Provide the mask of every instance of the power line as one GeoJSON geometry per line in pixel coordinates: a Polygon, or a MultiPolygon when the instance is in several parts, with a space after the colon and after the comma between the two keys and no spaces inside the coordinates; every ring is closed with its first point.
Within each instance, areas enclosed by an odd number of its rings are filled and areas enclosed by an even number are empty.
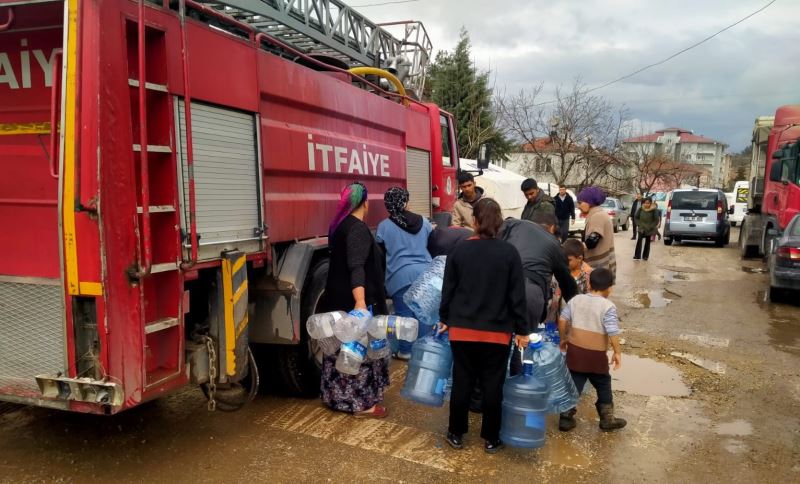
{"type": "Polygon", "coordinates": [[[421,1],[419,0],[396,0],[394,1],[390,1],[378,3],[369,4],[355,5],[350,5],[350,7],[357,8],[363,8],[381,6],[394,4],[398,4],[411,3],[421,1]]]}
{"type": "Polygon", "coordinates": [[[745,21],[763,11],[778,1],[776,0],[772,0],[757,10],[729,25],[709,36],[675,53],[660,61],[643,67],[631,73],[591,89],[587,90],[587,93],[602,89],[616,83],[634,76],[650,68],[663,64],[676,57],[688,51],[697,47],[724,32],[745,21]]]}
{"type": "MultiPolygon", "coordinates": [[[[604,88],[616,83],[632,77],[646,70],[663,64],[684,53],[697,47],[724,32],[745,21],[763,11],[778,1],[772,0],[757,10],[729,25],[699,41],[657,62],[650,64],[630,73],[596,87],[587,90],[586,93],[590,93],[604,88]]],[[[535,104],[535,106],[540,106],[554,103],[558,100],[549,101],[535,104]]]]}

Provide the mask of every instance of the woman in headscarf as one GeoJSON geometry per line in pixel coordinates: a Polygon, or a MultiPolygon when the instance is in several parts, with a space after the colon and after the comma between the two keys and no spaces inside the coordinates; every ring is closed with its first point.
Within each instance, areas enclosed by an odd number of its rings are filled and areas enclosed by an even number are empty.
{"type": "MultiPolygon", "coordinates": [[[[413,313],[403,301],[403,297],[411,285],[424,271],[432,260],[427,248],[428,239],[433,229],[430,223],[420,215],[407,210],[409,199],[409,192],[403,187],[393,187],[385,191],[384,202],[389,217],[378,225],[376,236],[378,243],[383,245],[386,255],[386,270],[385,287],[394,304],[395,314],[399,316],[414,317],[413,313]]],[[[411,343],[400,341],[395,355],[398,359],[409,360],[410,356],[411,343]]],[[[420,337],[426,334],[429,328],[420,328],[420,337]]]]}
{"type": "Polygon", "coordinates": [[[578,195],[578,207],[586,216],[586,223],[584,233],[584,241],[586,245],[585,262],[594,269],[607,268],[616,276],[616,267],[613,226],[610,217],[600,206],[606,200],[606,195],[603,190],[595,186],[590,186],[582,190],[578,195]]]}
{"type": "MultiPolygon", "coordinates": [[[[374,314],[387,314],[384,286],[383,256],[364,220],[368,211],[368,189],[359,181],[346,186],[342,191],[336,214],[329,228],[330,263],[323,304],[326,311],[372,310],[374,314]]],[[[385,417],[387,411],[379,404],[383,399],[384,390],[389,384],[388,359],[365,361],[357,375],[342,374],[335,369],[336,356],[324,356],[321,386],[322,398],[325,405],[334,410],[351,413],[357,416],[385,417]]]]}

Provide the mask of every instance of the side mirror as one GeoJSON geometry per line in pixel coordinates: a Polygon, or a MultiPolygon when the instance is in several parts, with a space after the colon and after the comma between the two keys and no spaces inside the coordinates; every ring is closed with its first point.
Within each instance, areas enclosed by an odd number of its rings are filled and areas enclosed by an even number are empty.
{"type": "Polygon", "coordinates": [[[773,182],[780,182],[782,178],[782,164],[777,162],[773,162],[771,166],[770,171],[769,180],[773,182]]]}
{"type": "Polygon", "coordinates": [[[491,149],[490,145],[486,144],[482,144],[479,148],[477,161],[477,165],[479,170],[488,169],[491,157],[491,149]]]}

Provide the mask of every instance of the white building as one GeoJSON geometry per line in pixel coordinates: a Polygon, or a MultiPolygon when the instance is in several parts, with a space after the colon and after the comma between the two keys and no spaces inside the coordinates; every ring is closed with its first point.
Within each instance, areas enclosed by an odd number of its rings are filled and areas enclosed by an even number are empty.
{"type": "Polygon", "coordinates": [[[718,141],[699,135],[694,135],[692,131],[679,128],[667,128],[648,135],[630,138],[622,141],[623,151],[626,155],[633,157],[637,156],[665,154],[678,162],[694,165],[708,173],[708,177],[700,180],[700,184],[709,187],[723,187],[727,180],[727,175],[725,165],[725,145],[718,141]]]}

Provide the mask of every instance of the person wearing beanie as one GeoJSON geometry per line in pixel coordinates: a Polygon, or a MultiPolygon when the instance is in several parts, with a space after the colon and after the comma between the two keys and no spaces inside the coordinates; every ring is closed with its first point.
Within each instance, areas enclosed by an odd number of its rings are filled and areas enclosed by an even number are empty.
{"type": "Polygon", "coordinates": [[[583,189],[578,195],[578,207],[586,216],[586,224],[584,234],[584,241],[587,248],[585,260],[593,269],[607,268],[616,276],[616,264],[613,227],[611,219],[605,211],[600,207],[606,199],[606,194],[600,187],[591,186],[583,189]]]}

